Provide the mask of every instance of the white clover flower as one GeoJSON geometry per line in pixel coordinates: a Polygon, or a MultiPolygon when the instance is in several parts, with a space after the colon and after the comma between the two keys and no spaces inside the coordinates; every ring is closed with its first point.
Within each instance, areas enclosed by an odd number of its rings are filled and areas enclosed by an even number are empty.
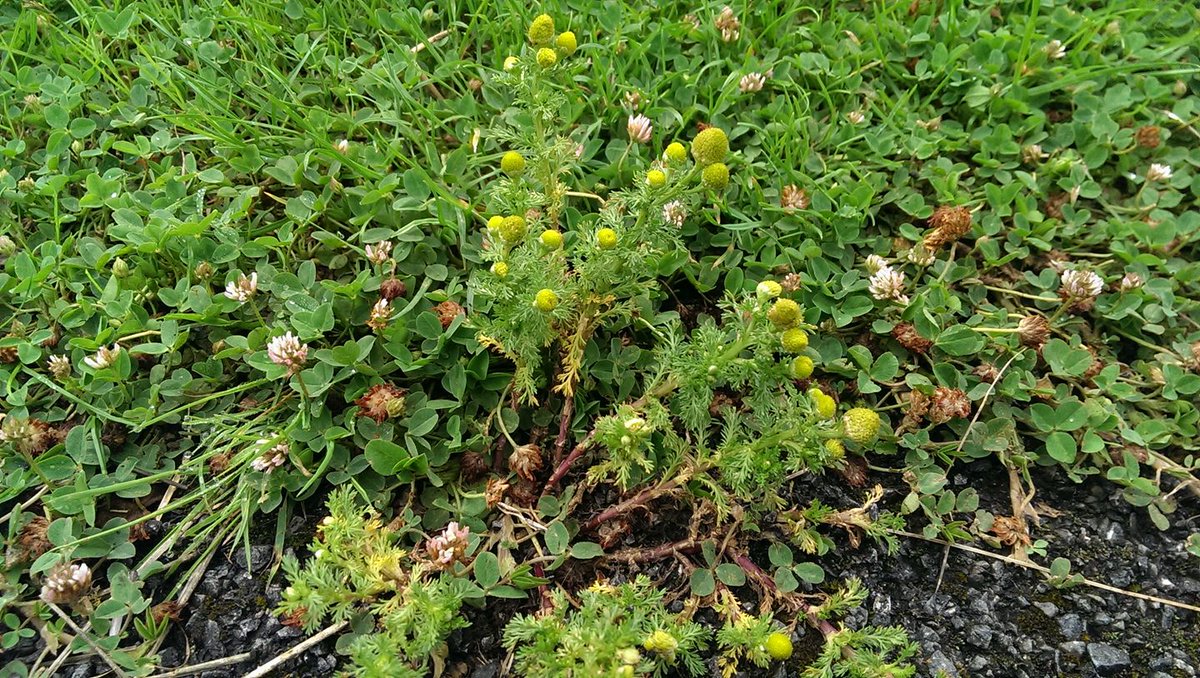
{"type": "Polygon", "coordinates": [[[112,348],[102,346],[95,355],[84,358],[84,363],[89,367],[95,370],[100,370],[110,367],[115,364],[119,356],[121,350],[119,344],[114,344],[112,348]]]}
{"type": "Polygon", "coordinates": [[[678,228],[682,227],[687,217],[687,209],[680,200],[675,200],[665,204],[662,211],[664,222],[678,228]]]}
{"type": "Polygon", "coordinates": [[[1065,57],[1066,53],[1066,49],[1061,40],[1056,39],[1052,39],[1044,46],[1043,50],[1050,59],[1055,60],[1065,57]]]}
{"type": "Polygon", "coordinates": [[[349,149],[349,141],[343,138],[338,140],[334,145],[334,149],[338,152],[342,154],[346,154],[349,149]]]}
{"type": "Polygon", "coordinates": [[[92,580],[90,569],[86,564],[80,563],[61,565],[54,569],[46,578],[41,589],[40,596],[43,601],[53,604],[69,603],[79,598],[85,590],[90,587],[92,580]]]}
{"type": "Polygon", "coordinates": [[[629,116],[627,124],[627,131],[631,142],[644,144],[648,143],[651,139],[653,128],[650,119],[644,115],[638,114],[629,116]]]}
{"type": "Polygon", "coordinates": [[[1146,180],[1150,182],[1164,181],[1170,179],[1173,175],[1173,171],[1170,165],[1156,163],[1152,163],[1146,175],[1146,180]]]}
{"type": "Polygon", "coordinates": [[[373,330],[379,331],[386,328],[389,322],[391,310],[390,309],[388,299],[380,298],[374,305],[371,310],[367,323],[373,330]]]}
{"type": "Polygon", "coordinates": [[[743,93],[754,93],[762,90],[766,82],[766,77],[761,73],[757,72],[754,72],[743,75],[739,82],[739,90],[743,93]]]}
{"type": "Polygon", "coordinates": [[[294,374],[300,371],[307,359],[308,346],[300,342],[301,341],[289,331],[283,335],[273,338],[269,343],[267,349],[269,359],[276,364],[286,366],[289,374],[294,374]]]}
{"type": "Polygon", "coordinates": [[[1062,272],[1061,277],[1061,292],[1067,296],[1078,300],[1094,299],[1103,291],[1103,281],[1095,272],[1075,269],[1070,269],[1062,272]]]}
{"type": "Polygon", "coordinates": [[[884,258],[875,254],[871,254],[866,259],[864,263],[864,267],[869,275],[874,275],[882,270],[889,269],[890,266],[884,258]]]}
{"type": "Polygon", "coordinates": [[[455,561],[463,559],[469,544],[470,529],[466,526],[461,526],[457,521],[451,521],[441,534],[428,540],[425,547],[427,555],[439,569],[449,569],[455,561]]]}
{"type": "Polygon", "coordinates": [[[918,243],[908,250],[907,257],[908,261],[919,266],[927,266],[933,263],[935,256],[935,252],[926,247],[922,244],[918,243]]]}
{"type": "Polygon", "coordinates": [[[285,440],[269,447],[271,441],[267,439],[260,439],[254,444],[263,450],[251,463],[252,470],[267,473],[285,464],[291,448],[285,440]]]}
{"type": "Polygon", "coordinates": [[[854,110],[847,114],[847,118],[851,123],[856,125],[862,123],[865,119],[865,115],[862,111],[858,110],[854,110]]]}
{"type": "Polygon", "coordinates": [[[369,244],[365,246],[365,256],[372,264],[381,265],[387,262],[390,258],[393,245],[390,241],[382,241],[376,244],[369,244]]]}
{"type": "Polygon", "coordinates": [[[906,283],[905,274],[901,271],[896,270],[889,267],[884,267],[871,276],[869,283],[869,291],[876,300],[892,300],[906,305],[909,300],[904,291],[906,283]]]}
{"type": "Polygon", "coordinates": [[[734,13],[734,10],[728,6],[724,6],[722,10],[714,20],[714,25],[720,32],[723,41],[730,42],[737,40],[740,35],[740,22],[734,13]]]}
{"type": "Polygon", "coordinates": [[[1127,291],[1138,288],[1144,285],[1144,279],[1139,274],[1132,272],[1125,274],[1119,284],[1120,291],[1127,291]]]}
{"type": "Polygon", "coordinates": [[[245,303],[256,293],[257,287],[257,273],[253,272],[248,276],[241,274],[237,280],[229,282],[226,287],[224,294],[227,298],[241,303],[245,303]]]}
{"type": "Polygon", "coordinates": [[[71,363],[69,358],[65,355],[51,355],[47,361],[47,366],[52,375],[58,379],[63,379],[71,374],[71,363]]]}

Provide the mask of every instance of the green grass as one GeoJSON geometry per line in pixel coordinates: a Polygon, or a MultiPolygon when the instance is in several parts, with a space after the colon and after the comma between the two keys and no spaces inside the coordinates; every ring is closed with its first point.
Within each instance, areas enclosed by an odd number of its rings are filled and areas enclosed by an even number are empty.
{"type": "MultiPolygon", "coordinates": [[[[843,402],[893,414],[871,463],[910,470],[912,494],[897,509],[932,536],[990,540],[991,515],[944,487],[950,467],[993,455],[1027,482],[1031,465],[1060,466],[1068,479],[1104,474],[1161,527],[1195,487],[1200,359],[1197,64],[1200,17],[1185,3],[940,2],[756,2],[736,7],[741,37],[726,43],[713,23],[723,4],[446,1],[417,6],[355,1],[139,2],[58,2],[0,7],[0,230],[11,246],[0,264],[0,373],[7,422],[42,421],[56,434],[24,450],[13,437],[0,448],[0,510],[9,554],[0,612],[15,611],[5,649],[44,622],[57,633],[64,621],[34,600],[44,575],[61,563],[87,560],[95,573],[98,608],[71,610],[126,671],[149,671],[162,636],[138,637],[131,622],[151,604],[124,572],[164,570],[177,597],[213,549],[249,544],[251,522],[272,521],[280,553],[289,516],[344,484],[378,507],[406,506],[429,535],[459,519],[483,537],[472,548],[504,556],[480,478],[459,479],[468,455],[477,455],[547,521],[569,526],[575,546],[596,537],[575,531],[589,518],[535,503],[543,487],[507,473],[508,440],[540,443],[548,457],[560,430],[568,451],[609,414],[659,382],[654,350],[678,316],[714,315],[723,295],[750,293],[760,281],[797,273],[820,386],[843,402]],[[581,384],[571,406],[545,388],[535,405],[512,400],[513,364],[480,346],[471,328],[493,308],[477,283],[492,261],[483,228],[504,190],[498,165],[508,125],[528,135],[527,117],[497,82],[507,56],[527,53],[526,26],[542,11],[578,35],[579,50],[562,65],[558,132],[582,147],[563,177],[571,196],[560,227],[577,235],[592,226],[600,199],[635,185],[670,140],[689,141],[703,124],[720,127],[731,137],[731,187],[694,211],[680,232],[685,250],[660,265],[658,282],[630,296],[629,321],[611,322],[585,341],[581,384]],[[924,263],[904,259],[939,206],[965,206],[974,212],[969,232],[924,263]],[[873,299],[862,263],[872,253],[905,270],[910,305],[873,299]],[[977,417],[921,418],[894,436],[914,398],[960,391],[977,417]],[[1058,263],[1099,273],[1106,287],[1092,309],[1060,301],[1058,263]],[[357,415],[352,403],[380,381],[406,389],[404,414],[380,423],[357,415]],[[266,357],[267,342],[287,329],[311,345],[306,369],[294,378],[266,357]],[[152,519],[168,519],[175,550],[135,560],[129,530],[152,519]],[[364,324],[389,272],[406,283],[387,331],[372,334],[364,324]],[[290,463],[269,476],[251,470],[260,437],[291,442],[290,463]],[[632,98],[655,125],[651,145],[629,147],[625,128],[632,98]],[[1032,314],[1052,318],[1050,341],[1035,347],[1019,342],[1017,321],[1032,314]],[[220,296],[225,283],[254,270],[261,290],[246,307],[220,296]],[[35,515],[47,519],[49,548],[23,553],[20,541],[35,515]],[[118,342],[126,350],[110,369],[84,368],[84,358],[118,342]],[[388,268],[369,265],[363,247],[386,239],[396,243],[388,268]],[[934,343],[923,352],[892,337],[903,323],[934,343]],[[811,205],[787,210],[779,198],[789,184],[805,189],[811,205]],[[751,71],[768,74],[763,92],[741,92],[738,81],[751,71]],[[450,300],[467,314],[440,324],[437,305],[450,300]],[[53,377],[49,356],[68,356],[71,375],[53,377]],[[1168,180],[1147,180],[1152,162],[1172,167],[1168,180]],[[1160,127],[1162,144],[1138,143],[1146,126],[1160,127]],[[138,509],[119,518],[109,509],[129,499],[138,509]],[[1129,273],[1145,285],[1120,288],[1129,273]]],[[[544,536],[520,538],[516,558],[538,559],[544,536]]],[[[516,591],[545,583],[524,572],[496,584],[516,591]]],[[[691,554],[697,573],[721,570],[691,554]]],[[[45,652],[35,668],[45,670],[60,653],[45,652]]]]}

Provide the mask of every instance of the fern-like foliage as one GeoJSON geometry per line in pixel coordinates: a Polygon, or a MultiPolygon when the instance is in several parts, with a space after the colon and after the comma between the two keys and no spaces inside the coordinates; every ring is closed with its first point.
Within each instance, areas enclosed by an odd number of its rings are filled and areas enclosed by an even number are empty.
{"type": "Polygon", "coordinates": [[[504,632],[504,646],[515,653],[516,674],[529,678],[559,678],[565,676],[662,676],[681,671],[691,675],[704,675],[704,665],[699,655],[707,645],[708,633],[702,626],[667,611],[663,603],[664,592],[651,584],[647,577],[641,575],[633,582],[616,586],[597,584],[579,594],[581,605],[575,610],[566,595],[560,592],[553,593],[553,608],[547,614],[518,616],[509,623],[504,632]]]}
{"type": "Polygon", "coordinates": [[[359,505],[351,488],[336,489],[328,499],[329,516],[323,520],[312,545],[314,556],[302,565],[295,557],[284,558],[283,567],[289,585],[276,612],[298,622],[310,633],[325,623],[345,621],[366,613],[375,619],[368,632],[357,633],[347,642],[351,662],[344,675],[368,677],[400,676],[405,678],[427,675],[427,668],[434,657],[445,653],[445,640],[453,630],[468,626],[459,611],[471,584],[451,575],[432,572],[400,545],[407,530],[384,526],[378,513],[359,505]]]}

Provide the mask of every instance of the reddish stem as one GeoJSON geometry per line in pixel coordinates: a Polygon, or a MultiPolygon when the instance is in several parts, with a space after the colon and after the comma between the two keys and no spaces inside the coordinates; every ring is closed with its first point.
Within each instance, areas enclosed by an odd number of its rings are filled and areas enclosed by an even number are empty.
{"type": "Polygon", "coordinates": [[[570,428],[570,424],[573,416],[575,401],[573,395],[568,395],[565,399],[562,412],[560,416],[560,421],[558,434],[554,448],[553,462],[557,467],[562,461],[563,456],[570,428]]]}
{"type": "Polygon", "coordinates": [[[547,481],[542,493],[544,496],[550,493],[569,471],[573,463],[579,459],[590,446],[595,434],[594,429],[581,441],[576,445],[568,456],[559,463],[552,475],[547,481]]]}
{"type": "MultiPolygon", "coordinates": [[[[735,551],[731,551],[735,561],[748,575],[758,583],[760,587],[772,593],[777,593],[778,589],[772,577],[760,568],[744,554],[735,551]]],[[[813,607],[798,597],[794,599],[805,613],[807,619],[810,624],[822,633],[823,637],[828,638],[837,632],[836,628],[829,622],[816,616],[813,607]]]]}
{"type": "MultiPolygon", "coordinates": [[[[551,611],[553,608],[553,602],[550,595],[548,587],[544,584],[540,584],[538,587],[542,611],[551,611]]],[[[539,578],[544,578],[544,566],[540,563],[533,564],[533,575],[539,578]]]]}
{"type": "Polygon", "coordinates": [[[654,488],[649,488],[640,492],[629,499],[606,509],[585,524],[581,530],[588,531],[594,530],[605,522],[647,503],[663,495],[673,492],[683,481],[684,476],[679,476],[669,482],[654,488]]]}
{"type": "Polygon", "coordinates": [[[699,548],[699,542],[695,539],[689,538],[678,542],[666,544],[650,549],[631,548],[609,555],[609,559],[623,561],[630,564],[651,562],[679,553],[685,553],[693,551],[699,548]]]}

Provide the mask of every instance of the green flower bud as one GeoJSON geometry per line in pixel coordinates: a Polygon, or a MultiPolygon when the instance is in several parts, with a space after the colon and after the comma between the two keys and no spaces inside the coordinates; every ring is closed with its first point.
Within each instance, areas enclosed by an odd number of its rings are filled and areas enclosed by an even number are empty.
{"type": "Polygon", "coordinates": [[[655,169],[649,171],[647,174],[647,183],[652,188],[660,188],[665,185],[667,177],[666,177],[665,173],[660,170],[655,169]]]}
{"type": "Polygon", "coordinates": [[[643,643],[643,648],[660,656],[669,663],[673,662],[677,648],[679,644],[677,639],[670,633],[659,628],[649,635],[643,643]]]}
{"type": "Polygon", "coordinates": [[[543,312],[549,313],[555,309],[559,303],[559,299],[556,293],[552,290],[547,288],[539,291],[535,296],[534,307],[543,312]]]}
{"type": "Polygon", "coordinates": [[[525,169],[526,165],[526,161],[522,155],[514,151],[509,151],[502,156],[501,163],[501,168],[504,173],[512,177],[516,177],[521,175],[525,169]]]}
{"type": "Polygon", "coordinates": [[[781,342],[784,350],[790,353],[799,353],[809,346],[808,334],[803,330],[798,328],[787,329],[782,335],[781,342]]]}
{"type": "Polygon", "coordinates": [[[542,245],[548,249],[553,250],[557,250],[562,248],[564,242],[562,233],[554,230],[545,230],[540,234],[539,239],[542,245]]]}
{"type": "Polygon", "coordinates": [[[814,370],[814,362],[809,356],[797,356],[792,361],[790,367],[791,374],[794,379],[806,379],[810,377],[814,370]]]}
{"type": "Polygon", "coordinates": [[[601,228],[597,233],[597,240],[601,249],[612,249],[617,245],[618,237],[616,232],[610,228],[601,228]]]}
{"type": "Polygon", "coordinates": [[[681,163],[685,161],[687,157],[687,153],[685,147],[680,142],[673,142],[668,145],[664,153],[665,159],[672,163],[681,163]]]}
{"type": "Polygon", "coordinates": [[[553,40],[555,32],[554,19],[547,14],[541,14],[532,21],[527,33],[527,37],[533,45],[543,45],[547,44],[553,40]]]}
{"type": "Polygon", "coordinates": [[[725,190],[728,185],[730,176],[728,167],[723,163],[714,163],[705,167],[702,171],[702,183],[704,187],[714,191],[720,192],[725,190]]]}
{"type": "Polygon", "coordinates": [[[793,327],[799,322],[801,315],[799,306],[795,301],[785,298],[781,298],[776,301],[767,314],[768,318],[777,329],[783,330],[793,327]]]}
{"type": "Polygon", "coordinates": [[[692,155],[698,165],[705,166],[722,162],[728,152],[729,147],[728,138],[724,131],[715,127],[711,127],[699,133],[692,143],[692,155]]]}
{"type": "Polygon", "coordinates": [[[491,270],[497,277],[504,278],[509,274],[509,265],[505,262],[497,262],[492,265],[491,270]]]}
{"type": "Polygon", "coordinates": [[[847,438],[861,445],[867,444],[874,440],[878,434],[881,424],[881,418],[875,411],[861,407],[848,410],[843,416],[842,420],[844,433],[847,438]]]}
{"type": "Polygon", "coordinates": [[[402,397],[395,397],[388,400],[385,407],[389,417],[393,418],[397,418],[403,415],[406,409],[406,400],[402,397]]]}
{"type": "Polygon", "coordinates": [[[536,55],[536,59],[539,66],[543,68],[548,68],[552,67],[557,63],[558,59],[557,53],[553,49],[547,48],[540,48],[536,55]]]}
{"type": "Polygon", "coordinates": [[[565,31],[558,36],[555,42],[556,48],[559,54],[564,57],[571,55],[577,50],[577,39],[575,34],[570,31],[565,31]]]}
{"type": "Polygon", "coordinates": [[[120,279],[128,276],[130,272],[130,269],[126,261],[119,257],[118,257],[112,261],[112,272],[114,276],[120,279]]]}

